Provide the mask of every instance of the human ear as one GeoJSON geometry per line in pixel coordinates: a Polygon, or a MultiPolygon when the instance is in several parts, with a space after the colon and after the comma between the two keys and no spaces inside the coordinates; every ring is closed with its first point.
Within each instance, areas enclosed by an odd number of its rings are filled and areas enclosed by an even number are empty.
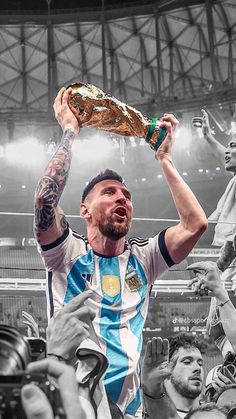
{"type": "Polygon", "coordinates": [[[87,204],[81,203],[80,206],[80,214],[83,218],[87,219],[91,217],[91,215],[86,205],[87,204]]]}

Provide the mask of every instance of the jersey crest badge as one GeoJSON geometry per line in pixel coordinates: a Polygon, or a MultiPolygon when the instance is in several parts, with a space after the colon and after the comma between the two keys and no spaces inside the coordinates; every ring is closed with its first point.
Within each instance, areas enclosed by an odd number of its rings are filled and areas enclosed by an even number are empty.
{"type": "Polygon", "coordinates": [[[133,269],[133,271],[127,273],[125,277],[125,281],[130,291],[130,292],[134,292],[139,290],[141,288],[142,284],[142,283],[137,273],[133,269]]]}
{"type": "Polygon", "coordinates": [[[110,275],[103,275],[102,278],[102,286],[103,292],[112,297],[116,296],[120,291],[120,281],[118,276],[110,275]]]}

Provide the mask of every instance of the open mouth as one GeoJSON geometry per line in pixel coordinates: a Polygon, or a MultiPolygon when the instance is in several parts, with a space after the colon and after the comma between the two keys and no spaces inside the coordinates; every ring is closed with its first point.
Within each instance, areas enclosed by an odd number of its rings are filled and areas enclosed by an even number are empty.
{"type": "Polygon", "coordinates": [[[230,157],[226,156],[225,158],[225,162],[226,164],[230,161],[230,157]]]}
{"type": "Polygon", "coordinates": [[[114,212],[115,214],[122,218],[125,218],[127,216],[126,209],[122,207],[117,207],[114,212]]]}

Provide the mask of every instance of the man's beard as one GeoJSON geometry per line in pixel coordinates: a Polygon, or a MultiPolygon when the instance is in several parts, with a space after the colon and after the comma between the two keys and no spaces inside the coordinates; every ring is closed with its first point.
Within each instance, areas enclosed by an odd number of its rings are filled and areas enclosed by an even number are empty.
{"type": "Polygon", "coordinates": [[[195,400],[200,394],[202,389],[201,386],[197,387],[195,387],[195,389],[189,387],[187,384],[175,379],[172,375],[170,378],[173,385],[178,393],[184,397],[195,400]]]}
{"type": "Polygon", "coordinates": [[[128,233],[129,229],[129,224],[128,219],[124,225],[124,223],[118,224],[120,223],[115,223],[113,222],[111,217],[106,217],[105,221],[101,222],[99,222],[98,227],[100,231],[103,235],[111,240],[116,241],[117,241],[122,238],[128,233]]]}

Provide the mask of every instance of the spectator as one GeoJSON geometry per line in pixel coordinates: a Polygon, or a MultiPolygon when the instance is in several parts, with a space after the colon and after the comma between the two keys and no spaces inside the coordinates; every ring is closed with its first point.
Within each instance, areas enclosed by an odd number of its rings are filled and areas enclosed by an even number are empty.
{"type": "Polygon", "coordinates": [[[194,409],[191,409],[185,417],[185,419],[227,419],[227,410],[223,408],[218,407],[215,403],[206,403],[194,409]]]}
{"type": "Polygon", "coordinates": [[[224,272],[222,276],[222,281],[229,280],[229,278],[233,282],[236,277],[236,270],[232,263],[236,256],[236,253],[234,239],[236,235],[236,223],[235,210],[236,202],[235,198],[236,194],[236,179],[235,175],[236,171],[236,133],[231,133],[229,137],[229,143],[226,147],[219,143],[211,132],[208,115],[206,111],[202,108],[203,118],[203,122],[202,129],[204,137],[210,146],[212,151],[216,157],[225,167],[225,171],[233,173],[233,177],[228,184],[224,193],[218,202],[216,210],[210,215],[209,220],[217,221],[213,242],[213,245],[218,246],[222,246],[222,254],[218,262],[218,267],[224,272]],[[225,270],[227,266],[231,266],[230,269],[225,270]]]}
{"type": "Polygon", "coordinates": [[[184,418],[190,409],[198,406],[203,384],[203,360],[201,352],[202,348],[192,336],[180,335],[170,339],[153,338],[147,345],[146,351],[141,368],[144,402],[148,415],[152,419],[156,419],[156,413],[158,410],[158,419],[169,419],[184,418]]]}

